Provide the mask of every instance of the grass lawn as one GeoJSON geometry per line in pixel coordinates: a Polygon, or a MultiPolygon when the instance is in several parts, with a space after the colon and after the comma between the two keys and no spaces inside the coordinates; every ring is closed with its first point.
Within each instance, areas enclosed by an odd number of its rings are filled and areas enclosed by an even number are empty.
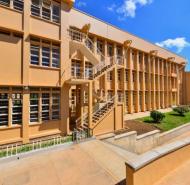
{"type": "Polygon", "coordinates": [[[148,117],[141,118],[137,119],[138,121],[145,122],[145,123],[153,125],[158,128],[162,130],[163,131],[168,131],[175,128],[187,123],[190,123],[190,111],[188,114],[187,112],[185,116],[179,116],[177,113],[173,112],[167,112],[169,113],[165,113],[165,117],[166,116],[160,124],[153,123],[153,122],[152,118],[148,116],[148,117]]]}

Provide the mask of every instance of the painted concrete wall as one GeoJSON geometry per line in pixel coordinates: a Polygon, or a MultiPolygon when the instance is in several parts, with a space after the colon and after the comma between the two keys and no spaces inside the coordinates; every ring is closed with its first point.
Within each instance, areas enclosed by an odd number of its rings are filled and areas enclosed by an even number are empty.
{"type": "Polygon", "coordinates": [[[190,105],[190,72],[184,72],[183,77],[183,97],[182,95],[183,103],[184,105],[188,105],[186,104],[190,105]]]}
{"type": "Polygon", "coordinates": [[[164,177],[184,163],[190,160],[190,147],[188,139],[184,140],[182,140],[178,142],[175,142],[171,144],[163,146],[139,156],[138,159],[126,163],[126,185],[150,185],[155,184],[164,177]]]}

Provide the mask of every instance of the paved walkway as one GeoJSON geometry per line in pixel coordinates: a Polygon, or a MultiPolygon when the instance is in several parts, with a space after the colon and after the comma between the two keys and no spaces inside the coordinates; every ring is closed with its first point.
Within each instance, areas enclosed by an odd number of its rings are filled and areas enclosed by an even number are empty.
{"type": "Polygon", "coordinates": [[[125,171],[125,164],[126,158],[125,151],[118,150],[118,151],[108,147],[107,144],[97,140],[92,140],[77,145],[73,145],[67,149],[51,151],[39,154],[36,154],[19,160],[6,163],[0,164],[0,184],[5,185],[114,185],[118,184],[123,181],[124,185],[126,176],[125,171]]]}
{"type": "Polygon", "coordinates": [[[159,182],[154,185],[190,185],[190,179],[189,175],[190,169],[190,161],[189,161],[170,173],[170,174],[165,177],[159,182]]]}
{"type": "MultiPolygon", "coordinates": [[[[142,112],[130,114],[126,114],[124,117],[124,120],[131,120],[140,118],[145,117],[150,115],[150,111],[145,111],[147,112],[142,112]]],[[[157,110],[163,113],[170,112],[173,110],[170,108],[166,108],[168,109],[163,109],[157,110]]]]}

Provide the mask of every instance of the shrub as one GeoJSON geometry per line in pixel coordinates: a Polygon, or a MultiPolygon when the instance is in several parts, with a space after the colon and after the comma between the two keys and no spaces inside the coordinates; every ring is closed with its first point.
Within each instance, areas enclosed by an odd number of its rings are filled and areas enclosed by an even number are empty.
{"type": "Polygon", "coordinates": [[[150,114],[151,118],[153,119],[155,123],[159,123],[165,118],[165,114],[162,113],[158,111],[152,111],[150,114]]]}
{"type": "Polygon", "coordinates": [[[185,116],[185,112],[186,113],[190,111],[190,108],[187,106],[181,106],[179,107],[173,108],[173,111],[176,112],[181,116],[185,116]]]}

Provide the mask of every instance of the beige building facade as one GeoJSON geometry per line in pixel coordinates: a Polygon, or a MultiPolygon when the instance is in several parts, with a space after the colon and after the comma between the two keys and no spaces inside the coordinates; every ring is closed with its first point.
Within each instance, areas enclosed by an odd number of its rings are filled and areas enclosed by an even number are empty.
{"type": "Polygon", "coordinates": [[[190,84],[190,72],[184,72],[183,79],[183,97],[182,95],[183,99],[183,104],[186,105],[190,105],[190,86],[189,88],[190,84]]]}
{"type": "Polygon", "coordinates": [[[124,124],[123,115],[127,113],[141,112],[167,108],[172,106],[181,104],[182,86],[182,75],[186,62],[184,58],[157,46],[88,15],[72,8],[74,2],[71,0],[0,0],[0,54],[1,58],[0,67],[0,144],[14,143],[18,142],[27,143],[34,139],[54,135],[67,135],[74,129],[84,130],[89,129],[96,135],[110,132],[124,128],[124,124]]]}

